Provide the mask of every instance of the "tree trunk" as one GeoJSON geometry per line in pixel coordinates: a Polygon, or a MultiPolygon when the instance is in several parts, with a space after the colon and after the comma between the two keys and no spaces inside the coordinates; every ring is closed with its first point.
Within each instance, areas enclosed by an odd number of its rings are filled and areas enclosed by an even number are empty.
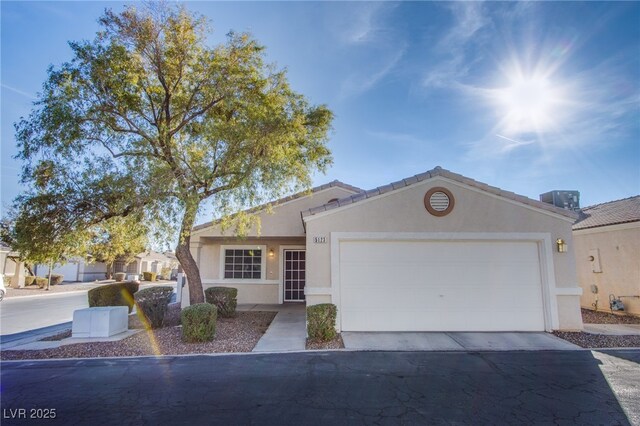
{"type": "Polygon", "coordinates": [[[198,266],[190,251],[190,245],[191,233],[195,220],[197,209],[197,207],[187,207],[183,217],[178,244],[176,248],[176,256],[188,280],[189,296],[190,304],[205,303],[204,294],[198,266]]]}
{"type": "Polygon", "coordinates": [[[48,292],[50,289],[51,279],[53,266],[53,262],[50,262],[49,265],[49,271],[47,284],[46,289],[48,292]]]}
{"type": "Polygon", "coordinates": [[[113,275],[113,263],[106,263],[106,279],[108,280],[112,279],[113,275]]]}

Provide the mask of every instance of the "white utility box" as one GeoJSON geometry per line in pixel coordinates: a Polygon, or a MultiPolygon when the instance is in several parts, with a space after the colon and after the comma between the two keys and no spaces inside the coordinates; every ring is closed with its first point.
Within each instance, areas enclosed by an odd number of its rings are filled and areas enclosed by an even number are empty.
{"type": "Polygon", "coordinates": [[[97,337],[109,337],[124,332],[128,330],[128,307],[124,306],[115,306],[111,307],[95,307],[82,309],[73,311],[72,337],[76,338],[97,337]]]}

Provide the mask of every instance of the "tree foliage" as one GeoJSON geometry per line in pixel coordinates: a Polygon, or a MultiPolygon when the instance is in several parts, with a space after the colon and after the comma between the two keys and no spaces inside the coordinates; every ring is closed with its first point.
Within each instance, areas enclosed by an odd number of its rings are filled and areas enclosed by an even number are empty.
{"type": "Polygon", "coordinates": [[[107,267],[107,273],[112,274],[113,265],[117,260],[129,263],[133,260],[136,255],[146,250],[148,240],[147,236],[149,231],[145,225],[143,220],[135,215],[131,215],[126,217],[121,217],[117,216],[102,222],[94,226],[91,230],[91,235],[87,250],[93,257],[94,261],[106,263],[107,267]]]}
{"type": "Polygon", "coordinates": [[[260,203],[289,191],[309,186],[311,170],[324,170],[331,160],[326,142],[333,114],[324,106],[311,106],[305,97],[291,89],[284,71],[266,63],[264,47],[248,34],[229,33],[225,43],[211,47],[205,42],[210,29],[204,19],[183,9],[160,4],[141,11],[130,6],[120,13],[106,11],[100,22],[103,28],[92,41],[71,42],[72,60],[48,71],[48,78],[30,116],[16,124],[21,158],[25,160],[23,179],[39,190],[26,198],[48,195],[53,214],[59,214],[65,229],[80,230],[113,217],[141,214],[151,220],[176,223],[179,230],[176,254],[188,277],[192,304],[203,302],[204,298],[198,269],[189,249],[190,235],[198,210],[204,200],[213,199],[222,208],[237,203],[248,205],[260,203]]]}

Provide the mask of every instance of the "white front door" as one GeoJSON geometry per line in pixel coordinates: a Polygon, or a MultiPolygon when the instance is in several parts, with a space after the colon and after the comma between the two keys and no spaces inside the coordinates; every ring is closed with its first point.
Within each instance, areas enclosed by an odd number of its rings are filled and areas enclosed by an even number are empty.
{"type": "Polygon", "coordinates": [[[541,331],[545,329],[541,273],[537,242],[528,241],[423,241],[419,240],[363,241],[340,241],[339,250],[339,279],[341,327],[342,331],[541,331]]]}
{"type": "Polygon", "coordinates": [[[284,266],[283,264],[284,295],[283,300],[286,302],[301,302],[305,300],[304,290],[306,275],[305,269],[306,263],[306,251],[298,249],[285,249],[283,252],[283,258],[284,266]]]}

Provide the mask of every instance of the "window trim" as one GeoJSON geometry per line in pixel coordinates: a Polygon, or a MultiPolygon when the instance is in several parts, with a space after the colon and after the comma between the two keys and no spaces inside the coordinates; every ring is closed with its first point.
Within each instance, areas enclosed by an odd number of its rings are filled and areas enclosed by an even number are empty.
{"type": "Polygon", "coordinates": [[[245,283],[263,283],[266,279],[266,267],[267,245],[220,245],[219,268],[219,280],[226,282],[245,283]],[[261,266],[260,270],[261,276],[260,278],[225,278],[225,264],[226,250],[251,250],[249,249],[257,250],[261,250],[261,266]]]}

